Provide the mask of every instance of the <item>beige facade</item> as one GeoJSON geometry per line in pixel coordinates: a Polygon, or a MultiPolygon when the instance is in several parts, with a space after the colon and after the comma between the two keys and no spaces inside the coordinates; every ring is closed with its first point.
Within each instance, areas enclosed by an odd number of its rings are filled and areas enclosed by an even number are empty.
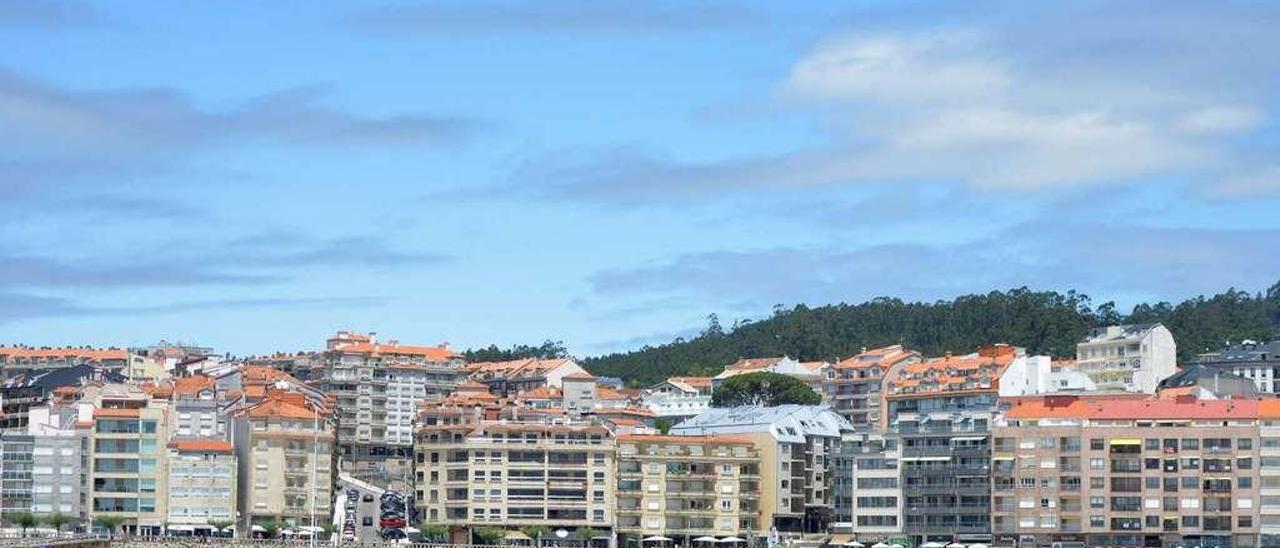
{"type": "Polygon", "coordinates": [[[1062,543],[1066,546],[1124,545],[1147,546],[1259,546],[1259,449],[1256,402],[1136,401],[1113,400],[1087,405],[1070,399],[1027,411],[1015,406],[993,432],[992,526],[997,545],[1062,543]]]}
{"type": "Polygon", "coordinates": [[[334,437],[329,422],[306,406],[302,394],[270,394],[268,399],[239,413],[235,420],[233,436],[238,466],[237,485],[241,531],[251,531],[251,525],[272,521],[294,526],[320,526],[331,513],[333,470],[331,456],[334,437]]]}
{"type": "Polygon", "coordinates": [[[761,481],[759,452],[748,438],[735,436],[681,436],[625,435],[618,438],[618,532],[625,537],[640,539],[651,536],[686,537],[685,544],[692,538],[708,536],[747,538],[762,533],[760,514],[761,481]]]}
{"type": "Polygon", "coordinates": [[[98,409],[93,412],[94,426],[90,442],[89,519],[110,515],[124,519],[123,530],[137,534],[159,534],[166,520],[167,479],[165,442],[167,438],[167,402],[149,400],[146,395],[122,388],[119,392],[103,395],[98,409]]]}
{"type": "Polygon", "coordinates": [[[168,455],[168,530],[173,532],[202,530],[206,532],[214,532],[212,524],[222,521],[235,521],[237,505],[236,480],[237,472],[236,459],[231,442],[219,440],[178,440],[170,443],[168,455]]]}
{"type": "Polygon", "coordinates": [[[606,530],[613,526],[616,491],[616,450],[614,437],[606,428],[593,424],[480,423],[428,426],[419,428],[416,446],[417,504],[424,522],[449,526],[456,540],[466,540],[467,533],[477,527],[492,526],[514,529],[531,526],[541,526],[553,528],[606,530]]]}

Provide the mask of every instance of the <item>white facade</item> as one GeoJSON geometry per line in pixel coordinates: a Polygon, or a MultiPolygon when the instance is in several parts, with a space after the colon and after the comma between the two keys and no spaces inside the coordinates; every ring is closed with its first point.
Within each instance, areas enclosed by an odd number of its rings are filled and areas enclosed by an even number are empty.
{"type": "Polygon", "coordinates": [[[1168,329],[1158,324],[1112,326],[1096,329],[1077,345],[1077,358],[1075,369],[1085,374],[1096,383],[1098,390],[1150,393],[1154,393],[1160,381],[1176,372],[1177,348],[1172,335],[1168,329]]]}
{"type": "Polygon", "coordinates": [[[999,396],[1004,397],[1030,396],[1057,393],[1068,393],[1089,392],[1097,390],[1097,385],[1087,374],[1073,368],[1066,368],[1055,371],[1050,356],[1030,356],[1020,355],[1006,368],[999,381],[999,396]]]}

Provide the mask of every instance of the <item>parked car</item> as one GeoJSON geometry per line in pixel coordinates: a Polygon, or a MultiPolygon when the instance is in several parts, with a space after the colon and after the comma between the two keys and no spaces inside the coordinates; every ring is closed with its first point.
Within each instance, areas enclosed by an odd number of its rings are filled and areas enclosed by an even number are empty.
{"type": "Polygon", "coordinates": [[[379,526],[385,529],[389,528],[396,529],[402,528],[406,526],[406,520],[402,517],[397,518],[383,518],[380,522],[379,526]]]}
{"type": "Polygon", "coordinates": [[[363,501],[366,502],[373,502],[374,499],[372,494],[365,494],[363,497],[363,501]]]}
{"type": "Polygon", "coordinates": [[[363,518],[362,525],[365,526],[372,526],[373,522],[372,517],[367,516],[363,518]]]}
{"type": "Polygon", "coordinates": [[[400,529],[387,529],[383,529],[381,533],[381,539],[389,541],[394,541],[408,538],[407,537],[406,533],[400,529]]]}

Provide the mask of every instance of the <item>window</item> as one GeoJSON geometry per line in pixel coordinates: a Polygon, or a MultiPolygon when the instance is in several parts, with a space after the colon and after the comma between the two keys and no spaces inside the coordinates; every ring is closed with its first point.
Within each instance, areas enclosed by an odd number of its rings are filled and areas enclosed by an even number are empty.
{"type": "Polygon", "coordinates": [[[1249,450],[1253,447],[1252,443],[1252,439],[1248,438],[1239,438],[1236,443],[1237,449],[1245,450],[1249,450]]]}
{"type": "Polygon", "coordinates": [[[1089,498],[1089,508],[1105,508],[1106,502],[1106,498],[1099,496],[1094,496],[1089,498]]]}
{"type": "Polygon", "coordinates": [[[1248,476],[1240,476],[1237,480],[1237,487],[1241,489],[1247,489],[1252,488],[1252,477],[1248,476]]]}
{"type": "Polygon", "coordinates": [[[1091,438],[1090,441],[1090,450],[1105,450],[1105,440],[1100,438],[1091,438]]]}
{"type": "Polygon", "coordinates": [[[1105,485],[1106,477],[1090,477],[1090,489],[1104,489],[1105,485]]]}
{"type": "Polygon", "coordinates": [[[1097,515],[1091,515],[1089,519],[1091,527],[1105,527],[1106,523],[1105,516],[1097,515]]]}
{"type": "Polygon", "coordinates": [[[1181,438],[1181,450],[1199,450],[1199,439],[1193,438],[1181,438]]]}
{"type": "Polygon", "coordinates": [[[1200,521],[1199,516],[1191,516],[1184,515],[1182,518],[1182,527],[1199,527],[1200,521]]]}
{"type": "Polygon", "coordinates": [[[1090,468],[1093,469],[1100,470],[1106,468],[1106,460],[1102,458],[1090,458],[1090,468]]]}
{"type": "Polygon", "coordinates": [[[1157,438],[1146,438],[1144,441],[1144,450],[1156,451],[1160,450],[1160,440],[1157,438]]]}

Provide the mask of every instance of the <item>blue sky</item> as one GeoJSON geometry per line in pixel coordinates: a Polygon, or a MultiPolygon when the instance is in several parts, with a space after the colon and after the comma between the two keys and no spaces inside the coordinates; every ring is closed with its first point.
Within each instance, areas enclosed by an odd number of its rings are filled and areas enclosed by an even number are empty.
{"type": "Polygon", "coordinates": [[[137,345],[161,339],[195,341],[239,354],[314,348],[335,329],[373,330],[409,342],[470,346],[564,339],[579,356],[624,349],[696,332],[713,311],[724,320],[763,317],[776,304],[855,302],[882,295],[928,300],[1015,286],[1084,291],[1100,301],[1174,300],[1233,287],[1259,291],[1280,279],[1280,55],[1280,6],[1267,2],[1145,3],[932,3],[435,2],[386,4],[337,2],[87,3],[56,1],[0,5],[0,343],[137,345]]]}

